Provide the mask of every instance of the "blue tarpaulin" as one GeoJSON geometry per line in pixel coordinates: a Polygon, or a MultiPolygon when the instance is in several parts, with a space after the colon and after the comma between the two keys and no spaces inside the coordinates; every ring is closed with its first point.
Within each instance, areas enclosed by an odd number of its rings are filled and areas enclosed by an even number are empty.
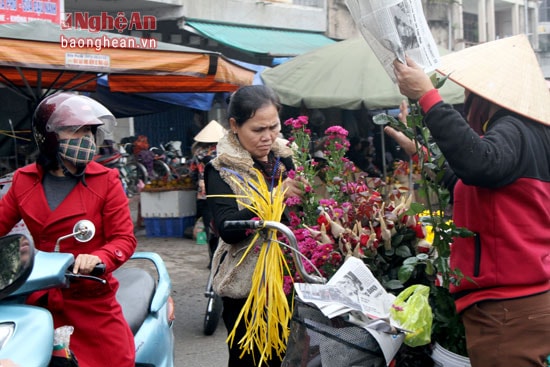
{"type": "Polygon", "coordinates": [[[109,89],[107,76],[98,79],[97,88],[95,92],[89,94],[90,96],[104,105],[118,118],[144,115],[156,113],[167,110],[176,106],[185,107],[198,110],[207,111],[211,108],[215,94],[211,93],[130,93],[111,92],[109,89]]]}

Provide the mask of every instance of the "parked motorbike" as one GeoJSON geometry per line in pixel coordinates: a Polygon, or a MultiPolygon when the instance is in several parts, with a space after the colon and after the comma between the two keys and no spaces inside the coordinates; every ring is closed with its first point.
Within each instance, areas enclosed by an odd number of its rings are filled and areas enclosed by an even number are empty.
{"type": "MultiPolygon", "coordinates": [[[[104,271],[104,265],[97,266],[90,275],[73,274],[71,270],[74,263],[74,256],[69,253],[37,251],[29,238],[22,234],[12,234],[0,238],[0,360],[9,360],[22,367],[31,366],[42,367],[51,366],[54,343],[54,333],[53,320],[49,311],[43,308],[25,304],[25,299],[31,292],[58,287],[70,287],[71,279],[82,278],[105,282],[100,276],[104,271]]],[[[174,346],[173,323],[174,305],[170,295],[171,281],[164,263],[159,255],[151,252],[136,252],[125,265],[113,273],[120,283],[117,296],[134,336],[136,351],[136,366],[174,367],[174,346]],[[133,261],[147,260],[151,265],[146,269],[134,266],[133,261]]],[[[56,249],[64,239],[72,237],[83,243],[88,241],[95,235],[95,227],[92,222],[84,220],[76,223],[71,233],[58,239],[56,249]]]]}

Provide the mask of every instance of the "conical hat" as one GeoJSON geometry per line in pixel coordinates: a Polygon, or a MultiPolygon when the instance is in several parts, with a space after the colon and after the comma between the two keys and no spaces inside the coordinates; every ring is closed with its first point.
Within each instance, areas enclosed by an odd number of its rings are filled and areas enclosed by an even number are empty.
{"type": "Polygon", "coordinates": [[[526,36],[522,34],[473,46],[441,57],[441,66],[437,70],[444,75],[448,75],[451,80],[472,92],[497,105],[546,125],[550,125],[550,93],[535,54],[526,36]]]}
{"type": "Polygon", "coordinates": [[[220,125],[216,120],[211,120],[193,139],[198,142],[209,143],[217,143],[221,137],[223,137],[225,130],[222,125],[220,125]]]}

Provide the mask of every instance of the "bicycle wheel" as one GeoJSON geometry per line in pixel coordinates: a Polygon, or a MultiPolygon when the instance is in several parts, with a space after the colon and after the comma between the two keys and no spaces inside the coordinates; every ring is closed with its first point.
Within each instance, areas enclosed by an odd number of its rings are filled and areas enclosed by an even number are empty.
{"type": "Polygon", "coordinates": [[[139,193],[138,187],[140,179],[144,183],[146,183],[148,179],[147,175],[147,171],[145,167],[141,163],[135,162],[130,162],[121,168],[122,172],[121,177],[125,181],[127,189],[127,196],[132,197],[139,193]]]}
{"type": "Polygon", "coordinates": [[[171,179],[171,172],[170,167],[163,161],[158,159],[153,161],[153,170],[154,178],[159,179],[161,179],[166,178],[171,179]]]}
{"type": "Polygon", "coordinates": [[[203,331],[205,335],[212,335],[216,329],[220,319],[223,306],[222,298],[213,292],[212,291],[208,299],[207,306],[204,321],[204,326],[203,331]]]}

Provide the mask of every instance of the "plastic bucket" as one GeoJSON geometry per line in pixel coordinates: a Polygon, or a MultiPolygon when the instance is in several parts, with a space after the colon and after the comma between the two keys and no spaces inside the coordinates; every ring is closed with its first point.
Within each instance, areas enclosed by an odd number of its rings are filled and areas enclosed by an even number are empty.
{"type": "Polygon", "coordinates": [[[434,348],[432,352],[432,358],[435,367],[471,367],[470,361],[468,357],[462,356],[447,350],[437,343],[435,343],[434,348]]]}

